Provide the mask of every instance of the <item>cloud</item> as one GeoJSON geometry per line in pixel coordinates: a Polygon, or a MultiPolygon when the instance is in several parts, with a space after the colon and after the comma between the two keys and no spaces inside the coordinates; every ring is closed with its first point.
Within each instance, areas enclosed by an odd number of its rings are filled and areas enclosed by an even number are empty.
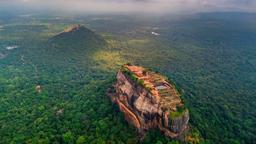
{"type": "Polygon", "coordinates": [[[256,12],[256,4],[255,0],[0,0],[0,6],[12,6],[28,8],[41,9],[49,9],[65,11],[81,11],[88,12],[86,11],[97,12],[139,12],[162,13],[188,13],[192,12],[215,11],[237,11],[256,12]]]}

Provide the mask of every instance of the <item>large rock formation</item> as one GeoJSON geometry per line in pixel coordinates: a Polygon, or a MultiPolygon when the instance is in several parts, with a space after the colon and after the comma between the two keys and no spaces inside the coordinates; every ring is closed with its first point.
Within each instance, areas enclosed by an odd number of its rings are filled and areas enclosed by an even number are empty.
{"type": "Polygon", "coordinates": [[[153,128],[157,128],[167,136],[173,138],[181,138],[183,134],[188,128],[189,114],[188,110],[184,108],[182,100],[180,99],[180,95],[176,89],[174,85],[170,84],[166,79],[166,78],[157,73],[153,72],[142,67],[130,65],[124,65],[118,72],[116,77],[117,81],[114,86],[112,90],[109,94],[111,98],[112,102],[116,103],[124,114],[127,121],[133,125],[138,129],[139,133],[143,134],[149,129],[153,128]]]}

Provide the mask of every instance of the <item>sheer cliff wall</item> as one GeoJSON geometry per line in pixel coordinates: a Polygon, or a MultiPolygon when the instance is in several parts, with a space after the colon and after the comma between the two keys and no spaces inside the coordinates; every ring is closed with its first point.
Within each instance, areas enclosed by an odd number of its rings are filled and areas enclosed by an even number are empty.
{"type": "Polygon", "coordinates": [[[188,129],[189,113],[187,109],[184,109],[180,112],[177,107],[183,106],[179,99],[171,95],[168,97],[166,97],[170,99],[162,98],[160,94],[153,90],[149,88],[142,82],[147,83],[143,81],[145,77],[141,76],[141,77],[134,75],[136,79],[121,69],[117,74],[116,77],[117,80],[114,86],[114,91],[110,95],[112,102],[116,103],[119,107],[120,111],[124,113],[126,120],[138,129],[139,133],[144,134],[148,130],[152,128],[157,128],[165,135],[171,138],[177,138],[182,136],[184,132],[188,129]],[[174,100],[172,102],[170,98],[174,100]]]}

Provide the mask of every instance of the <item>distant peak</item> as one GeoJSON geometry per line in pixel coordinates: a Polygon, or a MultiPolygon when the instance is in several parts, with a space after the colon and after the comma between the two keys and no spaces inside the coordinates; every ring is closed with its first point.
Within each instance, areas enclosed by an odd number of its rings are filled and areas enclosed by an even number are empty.
{"type": "Polygon", "coordinates": [[[54,36],[55,38],[58,37],[67,37],[68,35],[72,35],[72,36],[76,35],[78,36],[82,34],[83,35],[89,35],[96,34],[91,30],[82,25],[78,24],[75,25],[71,26],[65,29],[61,32],[54,36]]]}
{"type": "Polygon", "coordinates": [[[78,24],[76,25],[74,25],[64,30],[64,32],[73,32],[78,30],[86,28],[82,25],[78,24]]]}
{"type": "Polygon", "coordinates": [[[78,24],[70,27],[57,34],[49,39],[49,42],[61,45],[69,46],[71,45],[75,45],[76,43],[77,47],[80,47],[81,45],[85,45],[88,47],[89,47],[88,45],[93,45],[95,46],[104,45],[106,44],[105,40],[101,36],[97,34],[93,31],[89,29],[82,25],[78,24]]]}

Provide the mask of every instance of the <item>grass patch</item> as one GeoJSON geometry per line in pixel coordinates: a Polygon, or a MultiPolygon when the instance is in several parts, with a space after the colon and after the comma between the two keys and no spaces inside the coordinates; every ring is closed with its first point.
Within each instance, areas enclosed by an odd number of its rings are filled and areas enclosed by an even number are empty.
{"type": "Polygon", "coordinates": [[[180,117],[185,114],[186,111],[187,113],[188,109],[184,106],[177,106],[177,111],[171,111],[170,113],[170,117],[169,115],[170,119],[174,120],[176,118],[180,117]]]}

